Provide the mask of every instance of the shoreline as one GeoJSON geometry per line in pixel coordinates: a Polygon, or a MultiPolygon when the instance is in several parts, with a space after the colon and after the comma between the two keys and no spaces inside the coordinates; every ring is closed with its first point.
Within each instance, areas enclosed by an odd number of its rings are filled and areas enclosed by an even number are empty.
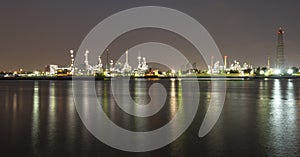
{"type": "Polygon", "coordinates": [[[86,80],[93,78],[96,80],[106,80],[122,78],[141,79],[174,79],[172,78],[179,79],[189,79],[196,78],[200,80],[202,79],[205,80],[219,80],[217,79],[224,80],[222,79],[229,80],[248,80],[267,79],[300,79],[300,76],[230,76],[214,75],[210,76],[206,75],[208,76],[185,76],[175,77],[177,76],[171,77],[164,77],[154,76],[134,77],[109,77],[89,76],[77,76],[73,78],[73,76],[59,76],[61,77],[55,76],[51,77],[51,76],[28,77],[0,77],[0,81],[3,80],[63,80],[82,79],[88,79],[86,80]]]}

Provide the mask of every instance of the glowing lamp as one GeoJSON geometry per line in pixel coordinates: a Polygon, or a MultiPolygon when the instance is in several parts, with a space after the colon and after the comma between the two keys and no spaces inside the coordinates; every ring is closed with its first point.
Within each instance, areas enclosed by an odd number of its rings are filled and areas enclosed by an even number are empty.
{"type": "Polygon", "coordinates": [[[281,74],[281,70],[279,69],[275,69],[274,74],[277,75],[281,74]]]}
{"type": "Polygon", "coordinates": [[[293,69],[288,69],[287,73],[289,74],[293,74],[293,69]]]}
{"type": "Polygon", "coordinates": [[[259,73],[260,75],[264,75],[264,71],[261,70],[259,73]]]}

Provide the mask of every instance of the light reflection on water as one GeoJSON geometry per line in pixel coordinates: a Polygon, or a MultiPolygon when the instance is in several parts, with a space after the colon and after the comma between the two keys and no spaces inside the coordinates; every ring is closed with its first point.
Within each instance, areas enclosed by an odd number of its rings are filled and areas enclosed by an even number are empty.
{"type": "Polygon", "coordinates": [[[77,115],[76,110],[73,103],[72,103],[73,101],[72,88],[66,88],[68,89],[67,93],[68,93],[66,102],[67,101],[68,102],[67,105],[67,115],[66,119],[67,119],[66,129],[68,133],[67,137],[66,138],[66,142],[69,147],[68,146],[69,151],[73,152],[74,144],[74,139],[76,139],[76,113],[77,115]]]}
{"type": "Polygon", "coordinates": [[[37,145],[39,144],[38,140],[39,141],[38,137],[39,137],[40,116],[39,115],[39,91],[38,82],[34,82],[34,87],[33,102],[32,119],[32,129],[31,133],[32,141],[34,152],[33,152],[36,156],[37,152],[37,145]]]}
{"type": "MultiPolygon", "coordinates": [[[[48,122],[48,137],[49,147],[51,148],[55,147],[54,142],[55,142],[56,132],[56,111],[56,106],[58,105],[56,101],[55,84],[53,81],[50,81],[49,90],[49,98],[48,115],[49,115],[48,122]]],[[[52,151],[51,149],[50,151],[52,151]]]]}
{"type": "Polygon", "coordinates": [[[271,131],[270,138],[270,145],[274,147],[272,148],[274,151],[272,155],[278,154],[284,156],[289,156],[297,153],[297,114],[297,105],[294,96],[294,87],[293,82],[289,81],[282,82],[276,79],[274,82],[272,93],[273,91],[273,99],[270,103],[270,118],[269,116],[270,122],[271,131]]]}
{"type": "Polygon", "coordinates": [[[298,106],[299,98],[295,97],[297,93],[297,89],[295,86],[299,88],[299,80],[284,80],[277,79],[271,80],[261,81],[259,85],[259,94],[261,98],[258,102],[258,122],[257,126],[261,129],[259,131],[261,140],[261,144],[264,149],[264,155],[269,156],[297,156],[300,154],[299,147],[299,115],[298,106]]]}
{"type": "MultiPolygon", "coordinates": [[[[87,131],[79,118],[73,102],[71,81],[6,81],[0,82],[0,132],[0,156],[119,156],[174,156],[213,155],[222,155],[261,156],[300,156],[300,125],[299,118],[300,80],[295,79],[289,80],[275,80],[232,81],[227,83],[228,90],[226,100],[222,114],[216,125],[208,135],[201,139],[197,137],[200,125],[207,109],[210,98],[222,93],[210,93],[210,81],[200,81],[201,93],[200,107],[197,116],[189,129],[177,140],[168,146],[152,152],[136,154],[119,151],[111,148],[98,141],[87,131]]],[[[165,86],[168,93],[168,97],[165,105],[160,112],[148,119],[134,117],[125,113],[117,106],[111,93],[111,86],[110,81],[95,81],[96,92],[103,109],[111,120],[120,126],[133,131],[145,131],[159,128],[171,120],[184,103],[182,96],[182,81],[178,80],[165,80],[160,82],[165,86]]],[[[148,90],[153,81],[141,80],[133,80],[130,84],[130,90],[132,98],[139,103],[145,104],[149,102],[148,90]]],[[[89,110],[89,95],[84,100],[85,104],[81,108],[85,110],[89,110]]],[[[88,89],[88,83],[83,82],[82,89],[88,89]]]]}

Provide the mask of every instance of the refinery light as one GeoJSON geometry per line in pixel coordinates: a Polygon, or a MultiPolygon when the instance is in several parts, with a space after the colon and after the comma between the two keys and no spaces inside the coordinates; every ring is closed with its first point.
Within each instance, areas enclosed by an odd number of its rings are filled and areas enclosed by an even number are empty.
{"type": "Polygon", "coordinates": [[[288,69],[287,73],[289,74],[293,74],[293,69],[288,69]]]}
{"type": "Polygon", "coordinates": [[[260,75],[264,75],[264,71],[262,70],[258,73],[260,73],[260,75]]]}
{"type": "Polygon", "coordinates": [[[274,74],[276,75],[280,75],[281,74],[281,70],[279,69],[275,69],[274,74]]]}

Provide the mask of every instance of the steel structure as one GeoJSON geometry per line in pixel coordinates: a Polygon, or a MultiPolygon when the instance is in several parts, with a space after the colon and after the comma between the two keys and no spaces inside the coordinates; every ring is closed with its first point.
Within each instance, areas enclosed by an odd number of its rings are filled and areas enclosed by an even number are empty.
{"type": "Polygon", "coordinates": [[[284,55],[284,43],[283,36],[284,32],[282,28],[280,27],[277,33],[278,35],[277,47],[276,54],[276,68],[279,69],[284,69],[285,60],[284,55]]]}

